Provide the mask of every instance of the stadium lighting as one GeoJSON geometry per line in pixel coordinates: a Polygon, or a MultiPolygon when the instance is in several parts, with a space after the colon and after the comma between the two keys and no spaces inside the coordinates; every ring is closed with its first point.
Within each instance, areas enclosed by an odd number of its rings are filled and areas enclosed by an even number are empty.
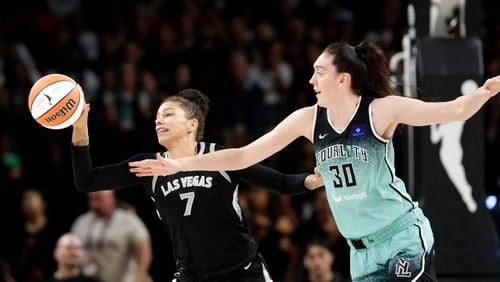
{"type": "Polygon", "coordinates": [[[487,196],[485,201],[486,207],[490,210],[494,209],[497,203],[497,196],[493,195],[488,195],[490,196],[487,196]]]}

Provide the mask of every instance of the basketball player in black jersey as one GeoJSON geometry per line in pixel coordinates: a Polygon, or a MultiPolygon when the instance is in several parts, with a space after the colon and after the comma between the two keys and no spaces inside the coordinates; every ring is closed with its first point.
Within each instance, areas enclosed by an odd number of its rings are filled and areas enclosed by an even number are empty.
{"type": "MultiPolygon", "coordinates": [[[[79,120],[73,124],[72,149],[74,176],[78,191],[90,192],[106,189],[116,189],[140,184],[144,187],[156,206],[158,215],[163,222],[172,242],[177,270],[175,277],[176,281],[272,281],[256,243],[252,238],[244,221],[238,201],[238,185],[240,181],[268,188],[273,191],[284,194],[296,194],[322,186],[322,180],[319,175],[298,174],[294,175],[285,175],[262,165],[257,165],[238,171],[223,171],[205,172],[201,171],[181,172],[168,176],[138,177],[129,171],[128,162],[142,160],[156,157],[153,153],[139,154],[122,163],[94,168],[90,156],[87,120],[90,107],[87,103],[79,120]]],[[[166,98],[159,108],[156,119],[156,130],[159,143],[168,150],[161,155],[165,158],[172,159],[203,154],[222,148],[214,143],[202,143],[204,123],[208,108],[208,98],[198,91],[193,89],[181,91],[178,95],[166,98]]]]}

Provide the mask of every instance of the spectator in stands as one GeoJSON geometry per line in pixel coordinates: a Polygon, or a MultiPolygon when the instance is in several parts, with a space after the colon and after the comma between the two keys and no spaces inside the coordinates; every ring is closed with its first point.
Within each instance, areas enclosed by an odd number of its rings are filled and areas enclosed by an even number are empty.
{"type": "Polygon", "coordinates": [[[340,273],[334,271],[333,266],[335,262],[335,253],[331,249],[326,241],[316,240],[308,243],[306,247],[306,251],[303,259],[303,263],[306,274],[300,279],[295,281],[310,282],[340,282],[351,281],[346,278],[340,273]]]}
{"type": "Polygon", "coordinates": [[[149,232],[139,217],[132,212],[116,208],[116,196],[114,191],[91,192],[88,197],[90,210],[86,213],[77,218],[72,228],[72,232],[82,238],[87,254],[83,270],[84,274],[97,278],[102,281],[111,282],[146,281],[150,279],[148,272],[152,258],[149,232]]]}
{"type": "Polygon", "coordinates": [[[57,239],[57,233],[55,225],[49,220],[46,214],[46,203],[40,191],[31,189],[24,192],[22,196],[21,208],[25,218],[22,226],[16,231],[14,252],[14,258],[12,262],[12,270],[14,278],[18,281],[26,281],[24,282],[36,281],[53,272],[55,265],[50,259],[54,244],[57,239]]]}
{"type": "Polygon", "coordinates": [[[10,273],[10,270],[7,263],[1,258],[0,259],[0,282],[12,282],[14,281],[10,273]]]}
{"type": "Polygon", "coordinates": [[[84,248],[83,243],[77,235],[70,233],[66,233],[59,238],[56,245],[53,256],[57,263],[57,269],[51,278],[48,282],[95,282],[98,280],[87,276],[82,273],[83,260],[84,254],[84,248]]]}

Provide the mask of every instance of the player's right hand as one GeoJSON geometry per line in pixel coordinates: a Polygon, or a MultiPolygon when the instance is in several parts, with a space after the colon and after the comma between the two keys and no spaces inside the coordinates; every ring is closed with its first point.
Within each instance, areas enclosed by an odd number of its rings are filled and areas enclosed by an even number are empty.
{"type": "Polygon", "coordinates": [[[492,97],[498,94],[500,90],[500,75],[487,79],[483,86],[488,92],[489,90],[489,95],[492,97]]]}
{"type": "Polygon", "coordinates": [[[83,108],[82,112],[79,118],[74,122],[72,126],[75,128],[86,128],[87,126],[88,118],[88,114],[90,110],[90,104],[88,103],[86,103],[83,108]]]}
{"type": "Polygon", "coordinates": [[[306,188],[310,190],[314,190],[316,189],[324,186],[323,179],[319,171],[318,167],[315,167],[314,172],[314,174],[311,174],[306,177],[304,184],[306,188]]]}
{"type": "Polygon", "coordinates": [[[158,176],[162,176],[174,174],[180,171],[180,165],[176,160],[163,158],[158,152],[156,155],[156,159],[147,159],[140,161],[129,162],[130,172],[134,173],[137,177],[158,176]]]}

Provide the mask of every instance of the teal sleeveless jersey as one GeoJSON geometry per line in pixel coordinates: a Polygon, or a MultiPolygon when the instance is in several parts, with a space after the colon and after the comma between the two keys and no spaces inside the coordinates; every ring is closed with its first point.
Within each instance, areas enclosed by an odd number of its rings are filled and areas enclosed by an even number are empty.
{"type": "Polygon", "coordinates": [[[360,96],[356,109],[347,126],[342,132],[335,128],[328,115],[328,110],[317,105],[315,109],[315,118],[313,126],[313,134],[316,162],[322,175],[329,204],[339,229],[343,236],[350,239],[358,239],[374,232],[389,224],[406,213],[417,205],[408,194],[402,180],[396,177],[394,167],[394,150],[391,140],[384,140],[375,132],[371,117],[370,105],[374,98],[360,96]]]}

